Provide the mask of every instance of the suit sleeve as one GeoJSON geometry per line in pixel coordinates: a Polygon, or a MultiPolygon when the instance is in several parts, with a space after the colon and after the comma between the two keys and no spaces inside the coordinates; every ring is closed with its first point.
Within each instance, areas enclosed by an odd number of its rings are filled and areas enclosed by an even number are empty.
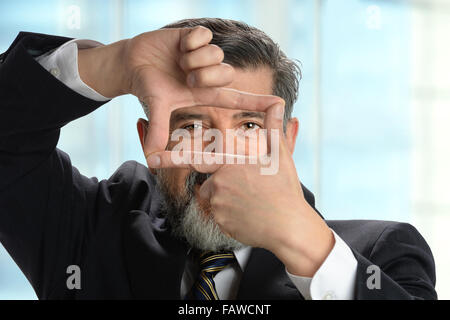
{"type": "Polygon", "coordinates": [[[78,67],[78,53],[79,49],[83,49],[104,46],[101,43],[90,40],[81,40],[73,39],[73,40],[66,42],[55,50],[37,57],[36,59],[46,70],[50,72],[59,80],[74,91],[90,99],[98,101],[108,101],[110,98],[105,97],[84,83],[80,77],[78,67]]]}
{"type": "Polygon", "coordinates": [[[435,274],[435,265],[431,250],[425,240],[420,234],[412,225],[405,223],[397,223],[389,226],[383,231],[371,250],[370,256],[366,258],[353,249],[353,252],[358,262],[355,293],[356,299],[369,299],[374,300],[391,299],[395,300],[432,299],[437,299],[437,295],[434,288],[436,279],[435,274]]]}
{"type": "Polygon", "coordinates": [[[21,269],[32,285],[39,298],[49,297],[56,281],[61,280],[68,265],[80,260],[82,248],[95,221],[95,217],[89,217],[89,211],[93,213],[91,195],[95,195],[98,184],[96,179],[88,179],[80,175],[72,166],[68,156],[56,148],[61,128],[69,122],[90,113],[105,103],[91,100],[80,95],[70,89],[43,68],[34,58],[57,47],[70,40],[67,38],[22,32],[17,37],[9,49],[0,58],[0,241],[21,269]]]}

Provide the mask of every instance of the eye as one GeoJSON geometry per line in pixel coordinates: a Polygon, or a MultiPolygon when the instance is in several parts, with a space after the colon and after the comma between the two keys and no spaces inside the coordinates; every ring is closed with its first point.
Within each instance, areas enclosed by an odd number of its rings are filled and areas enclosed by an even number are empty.
{"type": "Polygon", "coordinates": [[[196,130],[201,129],[203,128],[202,124],[198,123],[192,123],[194,124],[190,124],[182,127],[182,129],[185,129],[190,131],[193,130],[198,129],[196,130]]]}
{"type": "Polygon", "coordinates": [[[260,129],[261,127],[261,126],[254,122],[247,122],[245,123],[241,126],[241,129],[245,130],[244,131],[260,129]]]}

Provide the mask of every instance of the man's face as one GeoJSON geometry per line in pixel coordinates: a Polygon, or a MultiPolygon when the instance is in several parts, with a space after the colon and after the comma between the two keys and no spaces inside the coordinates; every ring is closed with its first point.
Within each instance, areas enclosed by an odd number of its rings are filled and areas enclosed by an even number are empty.
{"type": "MultiPolygon", "coordinates": [[[[166,200],[166,214],[175,235],[186,239],[190,245],[198,249],[212,251],[236,249],[242,245],[235,240],[227,237],[222,233],[213,220],[214,213],[210,212],[209,203],[201,200],[197,193],[201,185],[209,176],[189,169],[175,168],[155,170],[159,186],[166,200]]],[[[194,129],[203,131],[209,129],[220,130],[223,136],[223,150],[227,150],[226,129],[239,130],[245,132],[256,131],[264,127],[264,113],[252,112],[245,110],[206,107],[189,107],[175,110],[171,115],[170,128],[171,133],[178,129],[188,130],[194,140],[194,129]],[[197,126],[200,121],[201,126],[197,126]]],[[[272,86],[272,72],[268,67],[248,70],[235,69],[235,80],[227,87],[252,93],[269,95],[273,93],[272,86]]],[[[169,141],[166,149],[171,150],[180,141],[169,141]]],[[[248,148],[244,148],[243,154],[248,153],[248,148]]],[[[203,142],[203,148],[211,142],[203,142]]]]}
{"type": "MultiPolygon", "coordinates": [[[[175,110],[171,115],[170,130],[171,134],[175,129],[185,129],[191,132],[191,136],[194,137],[194,122],[201,122],[203,130],[212,129],[219,129],[224,137],[227,129],[257,130],[264,127],[264,113],[255,112],[251,112],[244,110],[229,109],[213,107],[189,107],[175,110]]],[[[227,87],[256,94],[264,94],[268,95],[272,94],[272,71],[267,68],[261,68],[254,70],[249,70],[235,69],[235,80],[227,87]]],[[[186,169],[172,168],[174,169],[166,169],[166,174],[172,182],[172,190],[174,194],[181,192],[184,187],[186,179],[192,170],[186,169]]],[[[179,142],[170,140],[166,149],[170,150],[179,142]]],[[[223,140],[223,150],[226,150],[226,143],[225,138],[223,140]]],[[[210,142],[203,142],[205,147],[210,142]]],[[[199,186],[196,186],[196,197],[199,186]]],[[[199,129],[197,125],[195,128],[199,129]]]]}

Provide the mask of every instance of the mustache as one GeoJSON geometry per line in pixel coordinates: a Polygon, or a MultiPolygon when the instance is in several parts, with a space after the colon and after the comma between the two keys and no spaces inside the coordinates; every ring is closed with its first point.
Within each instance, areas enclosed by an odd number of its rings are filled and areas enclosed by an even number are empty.
{"type": "Polygon", "coordinates": [[[200,185],[204,183],[212,174],[210,173],[203,173],[195,171],[192,171],[188,176],[186,179],[186,189],[189,191],[190,195],[194,195],[194,188],[196,184],[200,185]]]}

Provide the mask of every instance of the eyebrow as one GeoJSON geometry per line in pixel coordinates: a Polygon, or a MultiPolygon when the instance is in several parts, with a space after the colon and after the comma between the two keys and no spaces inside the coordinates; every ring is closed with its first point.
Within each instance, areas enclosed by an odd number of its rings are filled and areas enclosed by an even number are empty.
{"type": "Polygon", "coordinates": [[[257,118],[263,120],[264,120],[265,114],[264,112],[246,111],[245,111],[233,115],[233,119],[237,119],[252,118],[257,118]]]}
{"type": "Polygon", "coordinates": [[[178,113],[176,114],[171,116],[170,123],[171,125],[175,125],[177,123],[181,121],[194,120],[200,120],[202,121],[210,118],[210,117],[204,114],[184,113],[178,113]]]}
{"type": "MultiPolygon", "coordinates": [[[[210,117],[208,115],[195,113],[183,113],[181,112],[176,114],[172,114],[170,121],[170,125],[173,126],[179,122],[181,121],[196,120],[204,121],[205,120],[210,120],[210,117]]],[[[264,120],[265,114],[264,112],[247,111],[243,111],[235,114],[231,117],[235,120],[243,119],[248,118],[257,118],[263,120],[264,120]]]]}

